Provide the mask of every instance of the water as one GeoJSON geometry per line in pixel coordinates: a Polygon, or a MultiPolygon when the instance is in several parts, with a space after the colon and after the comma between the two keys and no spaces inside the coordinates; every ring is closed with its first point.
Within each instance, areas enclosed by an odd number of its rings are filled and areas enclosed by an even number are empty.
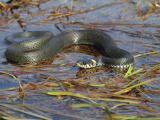
{"type": "MultiPolygon", "coordinates": [[[[26,99],[23,101],[15,100],[14,102],[37,107],[45,110],[56,111],[62,114],[46,112],[35,112],[35,109],[33,110],[35,113],[59,119],[79,119],[72,117],[77,116],[88,119],[102,119],[101,115],[106,114],[106,111],[100,109],[91,107],[83,108],[65,107],[69,98],[73,98],[73,104],[80,103],[84,103],[69,96],[65,97],[49,96],[43,93],[35,92],[37,89],[33,87],[35,85],[41,91],[61,91],[65,89],[70,92],[81,93],[81,94],[94,96],[96,93],[105,97],[105,95],[110,93],[112,89],[119,89],[128,83],[123,77],[124,73],[106,69],[107,68],[97,68],[90,70],[81,70],[77,67],[73,67],[77,60],[89,56],[85,55],[96,50],[94,48],[86,47],[78,47],[76,46],[65,49],[60,53],[54,61],[49,62],[49,65],[45,66],[29,68],[19,67],[12,63],[5,63],[6,59],[4,55],[4,52],[8,46],[3,39],[7,36],[17,32],[28,31],[46,31],[52,31],[56,35],[63,31],[73,29],[100,29],[104,31],[108,31],[107,34],[111,35],[119,47],[124,49],[136,55],[142,53],[150,52],[159,50],[159,40],[159,28],[157,25],[159,25],[159,13],[147,14],[143,16],[138,16],[136,8],[137,4],[137,0],[133,0],[129,2],[125,2],[124,4],[116,4],[97,9],[79,14],[72,15],[68,17],[64,17],[49,21],[37,22],[40,20],[50,18],[52,13],[56,12],[54,8],[56,8],[62,3],[60,11],[66,12],[68,8],[64,8],[65,4],[74,11],[84,10],[96,6],[112,3],[115,1],[111,0],[103,0],[99,1],[95,0],[82,0],[74,1],[71,8],[71,0],[65,0],[61,1],[50,1],[39,6],[39,7],[32,5],[24,10],[21,8],[12,10],[16,13],[21,10],[20,14],[15,18],[8,16],[12,20],[6,21],[1,14],[0,32],[1,42],[0,61],[1,63],[0,70],[5,71],[19,77],[22,85],[24,86],[29,82],[33,82],[32,90],[29,89],[25,90],[27,95],[26,99]],[[44,87],[40,87],[45,80],[50,76],[54,76],[54,80],[50,79],[47,82],[48,84],[54,82],[55,85],[48,85],[44,87]],[[95,84],[105,84],[105,87],[93,87],[89,86],[90,83],[95,84]],[[27,22],[23,22],[32,14],[30,13],[35,13],[27,22]],[[148,24],[155,25],[146,27],[140,24],[148,24]],[[80,50],[79,49],[83,50],[84,54],[75,52],[80,50]],[[76,86],[68,87],[68,82],[76,86]],[[79,78],[76,77],[77,74],[84,75],[79,78]],[[74,24],[71,24],[72,21],[78,21],[74,24]],[[101,21],[105,21],[105,23],[101,25],[101,21]],[[74,115],[68,118],[66,115],[74,115]],[[85,76],[89,73],[93,73],[91,75],[85,76]],[[86,84],[81,85],[84,81],[86,84]],[[117,26],[113,24],[117,22],[117,26]],[[13,72],[17,70],[21,72],[13,72]],[[79,24],[78,22],[83,22],[79,24]]],[[[155,112],[143,109],[131,104],[127,104],[121,107],[121,106],[114,109],[110,108],[120,103],[119,102],[103,101],[108,106],[113,113],[128,116],[150,114],[155,112]]],[[[135,71],[141,68],[148,69],[158,64],[159,64],[159,53],[154,55],[149,55],[135,58],[135,62],[133,66],[135,71]]],[[[155,90],[159,90],[158,86],[159,82],[159,68],[139,80],[145,81],[155,77],[155,81],[143,85],[144,89],[155,90]]],[[[14,87],[18,87],[18,80],[16,80],[10,76],[1,73],[0,89],[14,87]]],[[[153,94],[140,92],[139,98],[147,98],[151,97],[158,101],[158,94],[153,94]]],[[[2,91],[0,95],[7,94],[12,95],[19,94],[19,92],[15,90],[10,91],[2,91]]],[[[143,9],[148,6],[145,2],[141,1],[140,5],[140,9],[143,9]]],[[[152,103],[149,103],[157,112],[160,108],[152,103]]],[[[128,79],[131,81],[142,73],[140,73],[128,79]]],[[[7,101],[14,97],[6,97],[2,99],[7,101]]],[[[24,38],[17,40],[20,41],[27,40],[31,38],[24,38]]],[[[136,96],[138,93],[131,92],[131,96],[136,96]]],[[[26,118],[34,118],[29,115],[27,116],[22,113],[26,118]]],[[[141,105],[147,106],[143,100],[141,105]]],[[[85,101],[91,103],[90,99],[85,101]]],[[[102,101],[93,101],[98,103],[102,101]]],[[[17,112],[14,113],[19,116],[17,112]]],[[[151,3],[151,0],[147,1],[151,3]]]]}

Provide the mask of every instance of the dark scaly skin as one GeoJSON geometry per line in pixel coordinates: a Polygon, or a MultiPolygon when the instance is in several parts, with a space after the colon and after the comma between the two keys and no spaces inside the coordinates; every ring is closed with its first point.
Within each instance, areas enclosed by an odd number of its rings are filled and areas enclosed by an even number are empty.
{"type": "Polygon", "coordinates": [[[83,44],[92,45],[102,50],[104,55],[103,57],[93,57],[91,61],[92,62],[87,62],[79,61],[77,65],[80,67],[88,68],[92,67],[96,67],[91,65],[94,63],[90,63],[94,62],[96,66],[98,66],[102,65],[121,68],[122,67],[127,67],[134,63],[134,59],[132,55],[132,54],[122,49],[118,48],[114,40],[107,34],[103,32],[94,30],[70,30],[68,31],[62,32],[62,33],[54,37],[53,38],[53,34],[49,31],[34,31],[17,33],[9,36],[5,38],[5,40],[12,44],[6,49],[5,54],[8,60],[15,62],[21,62],[19,63],[28,62],[37,62],[43,60],[49,59],[66,46],[74,44],[83,44]],[[17,37],[18,38],[23,37],[26,36],[33,36],[37,39],[28,40],[19,42],[15,42],[17,37]],[[14,43],[11,42],[13,41],[14,43]],[[88,65],[83,65],[86,64],[88,65]],[[86,67],[89,66],[91,67],[86,67]]]}

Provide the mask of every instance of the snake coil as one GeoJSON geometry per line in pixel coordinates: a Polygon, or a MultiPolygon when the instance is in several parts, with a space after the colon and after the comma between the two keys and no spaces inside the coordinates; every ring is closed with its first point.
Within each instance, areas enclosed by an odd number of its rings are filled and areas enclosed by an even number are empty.
{"type": "Polygon", "coordinates": [[[107,34],[103,32],[95,30],[68,30],[70,31],[65,31],[54,37],[52,32],[48,31],[32,31],[16,33],[12,35],[7,36],[5,39],[7,42],[12,43],[6,50],[5,52],[5,56],[6,56],[8,60],[15,62],[21,62],[19,63],[28,62],[37,62],[43,60],[49,59],[53,56],[63,48],[69,45],[76,44],[83,44],[92,45],[102,50],[104,55],[105,56],[99,57],[94,57],[90,59],[82,60],[77,61],[77,66],[84,68],[89,68],[98,66],[103,65],[107,66],[120,68],[127,67],[133,64],[134,60],[133,55],[130,53],[120,48],[118,48],[115,42],[112,37],[111,37],[107,34]],[[21,38],[25,38],[30,40],[20,41],[16,41],[19,39],[23,39],[21,38]]]}

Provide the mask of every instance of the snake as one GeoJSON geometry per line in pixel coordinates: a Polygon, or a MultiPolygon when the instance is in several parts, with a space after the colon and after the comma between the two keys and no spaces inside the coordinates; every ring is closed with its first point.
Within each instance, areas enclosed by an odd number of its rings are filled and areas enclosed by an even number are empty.
{"type": "Polygon", "coordinates": [[[11,44],[7,47],[7,48],[4,54],[9,61],[20,63],[28,62],[32,62],[31,63],[40,61],[48,59],[52,57],[65,47],[71,45],[78,45],[83,44],[90,45],[94,46],[102,51],[103,56],[93,56],[95,57],[81,59],[76,62],[76,65],[81,68],[91,68],[99,66],[105,66],[119,68],[123,68],[131,66],[134,62],[134,58],[132,54],[129,52],[123,49],[119,48],[114,40],[111,36],[104,32],[96,30],[67,30],[55,36],[53,34],[51,31],[30,31],[15,33],[6,37],[5,40],[6,41],[11,44]]]}

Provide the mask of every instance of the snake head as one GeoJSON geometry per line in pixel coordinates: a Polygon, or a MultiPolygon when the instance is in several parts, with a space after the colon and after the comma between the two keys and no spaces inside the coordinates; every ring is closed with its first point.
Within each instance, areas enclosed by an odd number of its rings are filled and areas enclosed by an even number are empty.
{"type": "Polygon", "coordinates": [[[76,62],[76,65],[81,68],[92,68],[97,66],[97,64],[96,60],[89,58],[85,59],[81,59],[76,62]]]}

